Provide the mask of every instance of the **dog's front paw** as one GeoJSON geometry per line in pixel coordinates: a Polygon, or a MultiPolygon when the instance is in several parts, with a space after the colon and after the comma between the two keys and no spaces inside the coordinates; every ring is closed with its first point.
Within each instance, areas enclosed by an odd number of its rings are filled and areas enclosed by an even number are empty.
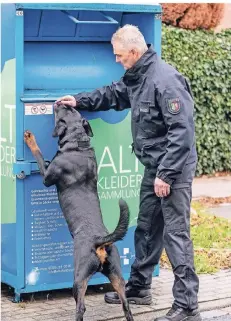
{"type": "Polygon", "coordinates": [[[27,144],[30,149],[36,149],[37,145],[35,138],[35,136],[28,130],[27,129],[24,133],[24,140],[26,144],[27,144]]]}

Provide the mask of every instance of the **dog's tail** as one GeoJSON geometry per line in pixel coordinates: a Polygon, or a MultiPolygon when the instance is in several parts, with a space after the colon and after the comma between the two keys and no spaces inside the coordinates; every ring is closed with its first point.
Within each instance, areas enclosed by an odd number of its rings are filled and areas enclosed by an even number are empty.
{"type": "Polygon", "coordinates": [[[127,203],[122,199],[120,199],[119,202],[120,212],[120,216],[119,221],[116,228],[115,229],[112,233],[106,236],[101,237],[97,237],[95,244],[96,248],[101,247],[112,244],[113,243],[124,238],[127,232],[129,224],[130,213],[129,210],[127,203]]]}

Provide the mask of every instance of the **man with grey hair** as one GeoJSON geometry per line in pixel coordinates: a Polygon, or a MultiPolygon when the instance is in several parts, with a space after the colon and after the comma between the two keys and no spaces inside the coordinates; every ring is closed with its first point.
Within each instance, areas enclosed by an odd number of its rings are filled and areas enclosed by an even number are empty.
{"type": "MultiPolygon", "coordinates": [[[[173,287],[174,303],[167,315],[156,319],[156,321],[201,321],[197,298],[199,283],[194,267],[193,246],[190,237],[190,209],[192,182],[195,173],[197,158],[195,143],[195,133],[193,115],[194,105],[191,90],[186,80],[179,72],[159,58],[151,45],[147,46],[143,36],[137,27],[130,25],[125,25],[116,32],[112,38],[113,49],[117,62],[121,63],[126,71],[123,77],[117,82],[109,86],[105,86],[89,93],[84,92],[73,96],[66,96],[59,98],[57,102],[84,110],[96,111],[113,109],[120,111],[126,108],[131,108],[131,113],[133,148],[137,157],[145,167],[140,193],[140,205],[137,226],[135,233],[135,245],[136,257],[131,269],[130,277],[126,286],[126,295],[129,301],[138,304],[152,304],[151,290],[153,267],[158,264],[164,246],[171,263],[175,279],[173,287]]],[[[120,303],[118,295],[113,292],[105,294],[106,303],[120,303]]]]}

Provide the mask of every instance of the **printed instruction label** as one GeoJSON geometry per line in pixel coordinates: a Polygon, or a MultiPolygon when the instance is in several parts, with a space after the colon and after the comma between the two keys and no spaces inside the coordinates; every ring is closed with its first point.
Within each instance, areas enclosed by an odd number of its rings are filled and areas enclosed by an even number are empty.
{"type": "Polygon", "coordinates": [[[73,241],[69,231],[64,217],[59,204],[57,192],[55,187],[46,188],[39,184],[38,185],[36,180],[41,181],[39,176],[32,179],[30,185],[26,185],[26,192],[27,196],[26,205],[26,217],[27,217],[25,226],[26,244],[26,273],[27,283],[31,285],[37,285],[41,283],[53,283],[60,282],[60,274],[67,274],[65,282],[72,281],[74,268],[73,265],[73,241]]]}
{"type": "Polygon", "coordinates": [[[42,103],[27,103],[29,104],[25,104],[25,115],[40,115],[49,114],[53,114],[53,106],[52,104],[42,103]]]}

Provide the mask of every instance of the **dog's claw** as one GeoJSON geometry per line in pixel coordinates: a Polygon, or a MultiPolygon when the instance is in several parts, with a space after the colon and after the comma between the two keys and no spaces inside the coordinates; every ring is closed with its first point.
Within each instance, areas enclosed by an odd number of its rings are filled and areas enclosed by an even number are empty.
{"type": "Polygon", "coordinates": [[[24,140],[26,143],[29,138],[30,138],[31,134],[27,129],[24,133],[24,140]]]}
{"type": "Polygon", "coordinates": [[[26,144],[27,144],[29,148],[35,147],[36,143],[36,141],[34,135],[28,130],[27,129],[24,133],[24,140],[26,144]]]}

